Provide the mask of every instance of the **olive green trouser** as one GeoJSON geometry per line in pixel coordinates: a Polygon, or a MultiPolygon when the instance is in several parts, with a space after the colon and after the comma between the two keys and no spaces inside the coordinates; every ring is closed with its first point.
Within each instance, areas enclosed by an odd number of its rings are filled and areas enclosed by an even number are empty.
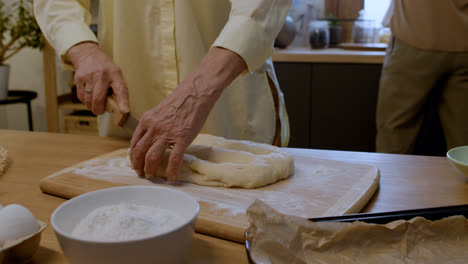
{"type": "Polygon", "coordinates": [[[468,145],[468,52],[449,52],[427,51],[412,47],[392,37],[385,59],[381,76],[376,115],[377,129],[376,148],[377,152],[396,153],[412,153],[414,148],[416,139],[422,124],[424,117],[423,107],[433,89],[439,89],[440,98],[437,103],[437,109],[448,149],[463,145],[468,145]]]}

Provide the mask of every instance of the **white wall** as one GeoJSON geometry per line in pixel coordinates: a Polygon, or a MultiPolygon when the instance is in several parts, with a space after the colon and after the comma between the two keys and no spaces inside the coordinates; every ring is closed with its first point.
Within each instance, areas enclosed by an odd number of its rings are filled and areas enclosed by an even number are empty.
{"type": "MultiPolygon", "coordinates": [[[[28,90],[37,92],[37,96],[32,102],[32,111],[34,131],[47,131],[46,109],[45,98],[43,56],[42,51],[35,49],[25,48],[6,62],[10,65],[10,77],[9,90],[28,90]]],[[[27,105],[22,103],[20,104],[0,105],[0,129],[25,130],[29,130],[28,126],[27,105]]],[[[71,92],[69,84],[73,77],[72,72],[61,70],[58,58],[56,58],[57,72],[57,94],[63,94],[71,92]]],[[[60,114],[66,114],[66,111],[60,111],[60,114]]]]}
{"type": "MultiPolygon", "coordinates": [[[[42,52],[38,50],[34,50],[29,48],[25,48],[5,63],[10,64],[10,73],[9,90],[29,90],[37,92],[38,96],[32,102],[32,110],[34,130],[37,131],[46,131],[45,101],[44,88],[43,67],[42,52]]],[[[26,104],[20,104],[0,105],[0,128],[5,129],[28,130],[27,111],[26,104]]]]}
{"type": "MultiPolygon", "coordinates": [[[[45,98],[43,56],[41,51],[37,49],[25,48],[5,63],[10,65],[10,73],[9,90],[28,90],[37,92],[37,96],[32,102],[32,111],[34,131],[47,131],[46,112],[45,98]]],[[[27,107],[25,103],[18,104],[0,105],[0,129],[28,130],[28,124],[27,107]]],[[[57,78],[58,94],[70,93],[69,83],[72,77],[72,73],[64,71],[60,69],[60,64],[57,60],[57,78]]],[[[0,0],[7,5],[18,0],[0,0]]],[[[99,2],[96,0],[91,0],[94,2],[99,2]]]]}

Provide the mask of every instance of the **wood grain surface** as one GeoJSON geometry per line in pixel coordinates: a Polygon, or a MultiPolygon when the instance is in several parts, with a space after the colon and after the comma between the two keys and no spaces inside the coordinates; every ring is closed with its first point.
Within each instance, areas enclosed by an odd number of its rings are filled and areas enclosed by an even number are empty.
{"type": "MultiPolygon", "coordinates": [[[[5,174],[0,177],[0,203],[4,206],[11,204],[20,204],[31,210],[37,219],[47,223],[47,227],[42,234],[40,246],[30,263],[47,264],[63,264],[68,262],[62,252],[50,223],[50,217],[54,210],[66,200],[62,198],[42,193],[39,187],[40,180],[54,172],[72,165],[84,160],[125,147],[129,145],[128,141],[94,136],[53,133],[30,132],[7,130],[0,130],[0,145],[9,151],[9,167],[5,174]]],[[[248,263],[244,245],[196,233],[193,237],[192,246],[189,256],[188,263],[198,264],[223,263],[241,264],[248,263]]]]}
{"type": "Polygon", "coordinates": [[[233,241],[244,242],[244,233],[249,224],[245,209],[256,199],[261,199],[282,213],[307,217],[329,216],[360,212],[377,188],[379,180],[379,170],[373,166],[310,158],[296,153],[291,149],[284,149],[294,157],[295,165],[295,174],[287,179],[261,188],[253,189],[206,187],[188,183],[180,183],[175,186],[167,184],[165,180],[158,178],[150,180],[137,176],[129,166],[127,158],[129,149],[125,148],[74,165],[59,171],[42,180],[40,186],[43,192],[65,198],[71,198],[84,193],[104,188],[126,185],[158,185],[181,190],[192,195],[200,203],[200,212],[196,228],[197,232],[233,241]]]}
{"type": "MultiPolygon", "coordinates": [[[[10,165],[6,173],[0,177],[0,202],[3,206],[13,203],[21,204],[30,209],[37,218],[49,224],[42,236],[40,246],[31,263],[46,264],[56,264],[67,263],[52,229],[50,225],[49,218],[55,208],[67,200],[43,193],[39,188],[39,181],[48,175],[77,163],[121,148],[128,147],[128,141],[93,136],[73,135],[5,130],[0,130],[0,145],[8,150],[10,157],[10,165]]],[[[431,157],[423,156],[323,150],[311,149],[293,149],[303,157],[316,158],[364,164],[379,168],[381,174],[380,187],[362,212],[379,212],[464,204],[468,204],[468,180],[461,175],[449,162],[445,157],[431,157]]],[[[217,238],[195,233],[188,263],[248,263],[244,245],[217,238]]]]}

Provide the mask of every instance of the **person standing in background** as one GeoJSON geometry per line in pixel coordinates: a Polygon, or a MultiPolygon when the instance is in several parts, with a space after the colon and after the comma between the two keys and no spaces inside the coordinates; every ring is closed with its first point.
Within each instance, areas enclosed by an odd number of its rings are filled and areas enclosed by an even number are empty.
{"type": "Polygon", "coordinates": [[[436,104],[448,150],[468,143],[468,0],[393,0],[383,24],[390,27],[393,35],[388,48],[383,67],[380,83],[377,107],[377,127],[376,148],[377,152],[412,154],[424,117],[423,107],[432,92],[437,91],[440,95],[436,104]]]}
{"type": "MultiPolygon", "coordinates": [[[[175,180],[182,162],[183,153],[199,132],[207,133],[232,139],[240,139],[284,146],[288,143],[289,129],[284,100],[276,78],[271,59],[274,40],[284,22],[292,0],[204,0],[200,1],[180,0],[143,0],[139,1],[117,0],[100,0],[99,42],[89,28],[89,0],[34,0],[35,16],[45,36],[59,54],[64,64],[72,64],[76,70],[75,75],[78,96],[97,116],[104,113],[106,96],[109,88],[113,90],[121,113],[130,111],[142,118],[132,137],[130,156],[133,167],[139,175],[154,176],[166,148],[172,147],[166,174],[170,182],[175,180]]],[[[100,118],[100,135],[124,135],[119,129],[108,124],[105,118],[100,118]]]]}

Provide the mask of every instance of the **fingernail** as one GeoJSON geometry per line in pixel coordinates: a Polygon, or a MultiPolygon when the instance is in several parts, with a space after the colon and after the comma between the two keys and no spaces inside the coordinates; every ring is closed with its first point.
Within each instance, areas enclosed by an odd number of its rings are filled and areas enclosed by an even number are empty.
{"type": "Polygon", "coordinates": [[[153,178],[153,175],[150,173],[144,172],[145,177],[148,179],[153,178]]]}
{"type": "Polygon", "coordinates": [[[126,105],[122,105],[121,104],[120,109],[123,113],[128,113],[129,111],[129,107],[126,105]]]}

